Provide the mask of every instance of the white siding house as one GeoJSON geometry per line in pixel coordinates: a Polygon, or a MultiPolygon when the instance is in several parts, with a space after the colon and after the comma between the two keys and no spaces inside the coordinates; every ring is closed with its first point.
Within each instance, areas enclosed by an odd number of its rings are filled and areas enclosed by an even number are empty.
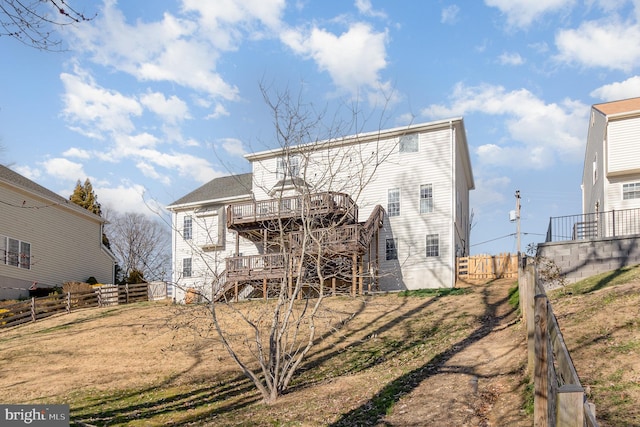
{"type": "Polygon", "coordinates": [[[640,234],[640,225],[637,219],[631,219],[628,209],[640,209],[640,98],[622,100],[592,105],[583,172],[582,186],[584,214],[596,214],[604,223],[600,226],[610,234],[614,231],[619,234],[640,234]],[[614,218],[619,222],[615,225],[616,231],[612,229],[614,218]],[[613,211],[619,212],[614,215],[609,213],[613,211]]]}
{"type": "MultiPolygon", "coordinates": [[[[244,256],[266,254],[270,245],[259,242],[261,237],[252,238],[246,228],[236,227],[236,232],[226,234],[226,244],[208,252],[201,251],[201,242],[195,245],[186,241],[183,226],[184,216],[190,216],[194,222],[202,210],[218,210],[218,216],[223,215],[221,207],[227,205],[227,225],[233,227],[235,218],[246,206],[233,202],[249,201],[257,211],[268,209],[267,201],[280,200],[278,209],[291,208],[300,189],[313,195],[327,195],[340,203],[348,198],[355,207],[356,225],[364,226],[373,223],[374,216],[383,209],[385,213],[374,238],[367,242],[365,253],[354,259],[353,267],[359,278],[366,275],[379,290],[399,290],[455,286],[455,257],[469,255],[469,192],[474,185],[463,119],[444,120],[255,153],[245,156],[251,163],[252,173],[223,179],[244,183],[244,187],[231,195],[219,191],[198,197],[192,193],[168,206],[174,216],[174,281],[182,288],[196,286],[193,275],[203,282],[200,287],[206,287],[211,278],[211,265],[215,264],[217,274],[226,273],[220,261],[232,254],[244,256]],[[185,279],[181,260],[191,256],[192,279],[185,279]],[[209,272],[194,272],[206,264],[209,272]],[[217,264],[210,260],[217,256],[217,264]]],[[[220,189],[220,178],[202,186],[220,189]]],[[[233,258],[245,266],[243,258],[233,258]]],[[[190,240],[197,239],[195,230],[190,240]]]]}
{"type": "Polygon", "coordinates": [[[68,281],[85,281],[92,276],[100,283],[114,283],[115,256],[102,244],[103,219],[4,166],[0,166],[0,298],[11,299],[28,295],[28,290],[35,282],[39,287],[58,286],[68,281]]]}

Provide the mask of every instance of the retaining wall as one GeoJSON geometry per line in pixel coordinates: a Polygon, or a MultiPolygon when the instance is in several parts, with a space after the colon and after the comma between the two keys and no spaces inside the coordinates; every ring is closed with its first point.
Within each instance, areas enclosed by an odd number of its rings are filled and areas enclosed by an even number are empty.
{"type": "Polygon", "coordinates": [[[573,283],[591,276],[623,267],[640,264],[640,235],[598,239],[544,243],[538,244],[537,255],[553,260],[560,269],[567,283],[573,283]]]}

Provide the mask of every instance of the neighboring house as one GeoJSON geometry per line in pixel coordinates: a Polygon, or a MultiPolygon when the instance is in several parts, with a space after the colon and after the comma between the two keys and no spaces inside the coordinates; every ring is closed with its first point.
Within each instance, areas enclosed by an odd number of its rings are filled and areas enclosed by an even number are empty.
{"type": "Polygon", "coordinates": [[[0,299],[11,299],[28,296],[30,287],[46,287],[59,286],[68,281],[85,281],[92,276],[102,283],[114,283],[115,257],[102,243],[102,231],[105,220],[4,166],[0,166],[0,299]]]}
{"type": "Polygon", "coordinates": [[[327,288],[341,287],[352,293],[373,290],[399,290],[455,286],[455,257],[469,255],[469,193],[474,184],[463,119],[455,118],[255,153],[245,156],[251,163],[253,173],[215,179],[168,206],[173,215],[173,280],[177,287],[175,295],[178,302],[190,297],[189,287],[206,293],[223,291],[238,297],[268,294],[271,288],[281,282],[285,270],[295,276],[310,277],[303,271],[293,271],[288,263],[299,255],[302,242],[301,218],[312,219],[318,228],[312,231],[315,241],[322,243],[322,269],[331,272],[332,279],[327,288]],[[278,246],[279,229],[286,233],[285,250],[278,246]]]}
{"type": "Polygon", "coordinates": [[[583,206],[583,214],[588,215],[587,225],[582,225],[582,233],[578,232],[576,238],[640,234],[640,222],[636,211],[628,210],[640,208],[640,98],[622,100],[593,105],[591,111],[582,182],[583,206]]]}

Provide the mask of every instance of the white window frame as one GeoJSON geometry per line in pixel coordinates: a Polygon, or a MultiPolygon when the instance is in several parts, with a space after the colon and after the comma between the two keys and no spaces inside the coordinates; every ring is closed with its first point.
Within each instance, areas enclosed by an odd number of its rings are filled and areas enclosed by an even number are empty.
{"type": "Polygon", "coordinates": [[[389,217],[393,217],[400,216],[401,208],[401,199],[400,188],[392,188],[388,190],[387,213],[389,217]]]}
{"type": "Polygon", "coordinates": [[[622,189],[622,199],[627,200],[640,199],[640,182],[629,183],[623,184],[622,189]]]}
{"type": "Polygon", "coordinates": [[[429,258],[435,257],[439,257],[440,255],[439,238],[439,234],[427,234],[426,237],[425,255],[429,258]]]}
{"type": "Polygon", "coordinates": [[[183,258],[182,261],[182,276],[183,278],[187,278],[192,277],[193,273],[192,266],[192,258],[183,258]]]}
{"type": "Polygon", "coordinates": [[[387,238],[385,242],[385,259],[388,261],[397,260],[398,258],[398,239],[394,238],[387,238]]]}
{"type": "Polygon", "coordinates": [[[419,151],[419,136],[416,132],[412,134],[409,134],[400,136],[399,141],[399,153],[414,153],[419,151]]]}
{"type": "Polygon", "coordinates": [[[299,177],[300,173],[300,160],[299,156],[291,155],[290,156],[282,157],[276,159],[276,175],[277,179],[283,179],[290,178],[299,177]]]}
{"type": "Polygon", "coordinates": [[[6,236],[0,236],[0,252],[1,250],[0,264],[8,265],[23,269],[31,270],[31,244],[28,242],[6,236]]]}
{"type": "Polygon", "coordinates": [[[420,195],[419,193],[420,201],[420,213],[423,214],[428,213],[432,213],[434,208],[433,191],[433,184],[421,184],[420,187],[420,195]]]}
{"type": "Polygon", "coordinates": [[[193,219],[191,215],[186,215],[183,219],[183,239],[186,240],[191,240],[193,237],[193,219]]]}

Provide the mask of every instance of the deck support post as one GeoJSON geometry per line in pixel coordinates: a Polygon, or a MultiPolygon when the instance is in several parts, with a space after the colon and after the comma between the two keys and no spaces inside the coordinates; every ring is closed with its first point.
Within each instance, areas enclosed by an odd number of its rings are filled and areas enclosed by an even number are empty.
{"type": "Polygon", "coordinates": [[[267,278],[263,278],[263,297],[266,301],[267,299],[267,278]]]}
{"type": "Polygon", "coordinates": [[[355,252],[352,256],[352,284],[351,295],[354,296],[356,295],[357,279],[357,255],[355,252]]]}
{"type": "Polygon", "coordinates": [[[332,277],[331,281],[332,291],[332,296],[336,296],[336,277],[332,277]]]}

